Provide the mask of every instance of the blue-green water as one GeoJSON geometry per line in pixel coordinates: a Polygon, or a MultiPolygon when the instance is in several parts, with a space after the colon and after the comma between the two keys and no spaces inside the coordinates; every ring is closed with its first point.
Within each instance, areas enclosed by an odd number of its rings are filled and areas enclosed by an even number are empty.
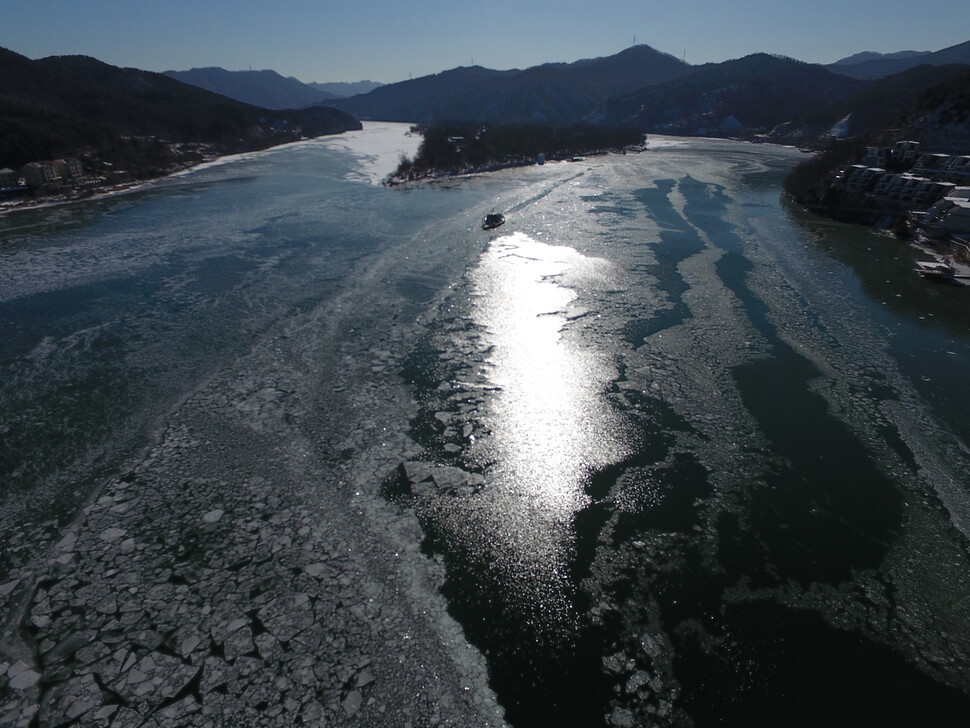
{"type": "MultiPolygon", "coordinates": [[[[970,288],[928,285],[911,274],[912,251],[889,237],[804,216],[780,201],[780,181],[801,156],[792,150],[705,140],[673,140],[639,154],[606,156],[405,189],[388,189],[361,179],[362,157],[330,141],[299,145],[202,169],[127,196],[0,217],[0,533],[34,532],[38,542],[4,550],[3,573],[20,573],[75,515],[101,482],[134,466],[153,468],[145,453],[203,386],[240,411],[274,454],[299,445],[309,457],[299,498],[359,514],[346,533],[395,554],[417,547],[401,535],[424,539],[407,567],[438,576],[449,615],[417,593],[401,595],[434,624],[452,618],[488,666],[489,682],[511,725],[933,725],[970,709],[970,451],[970,288]],[[404,462],[462,469],[464,487],[410,488],[404,462]],[[280,417],[249,406],[267,381],[290,397],[280,417]],[[486,234],[478,223],[492,208],[506,213],[506,225],[486,234]],[[391,525],[414,517],[421,537],[391,525]]],[[[206,468],[246,469],[247,462],[221,463],[215,451],[206,468]]]]}

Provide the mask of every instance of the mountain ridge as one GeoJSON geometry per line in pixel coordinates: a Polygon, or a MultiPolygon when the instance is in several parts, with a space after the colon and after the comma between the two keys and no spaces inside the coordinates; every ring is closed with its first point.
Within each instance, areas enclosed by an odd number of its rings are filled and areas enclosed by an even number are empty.
{"type": "MultiPolygon", "coordinates": [[[[588,123],[641,126],[644,132],[676,134],[730,134],[752,138],[758,134],[775,141],[811,146],[832,133],[871,133],[880,121],[887,122],[926,85],[953,75],[955,64],[939,65],[951,58],[962,59],[970,50],[970,42],[932,53],[903,52],[874,60],[878,63],[906,63],[902,73],[865,79],[846,72],[844,68],[811,64],[782,56],[759,53],[729,61],[693,66],[644,45],[634,46],[610,57],[540,65],[523,70],[495,71],[479,67],[460,67],[429,76],[384,86],[363,96],[335,100],[332,104],[365,119],[414,122],[422,124],[465,121],[500,123],[588,123]],[[901,77],[898,88],[883,84],[886,78],[901,77]],[[884,98],[868,90],[882,87],[884,98]]],[[[850,67],[874,63],[870,53],[843,58],[850,67]]]]}
{"type": "Polygon", "coordinates": [[[697,67],[688,77],[646,88],[624,96],[611,99],[603,115],[605,121],[618,124],[639,123],[648,133],[701,134],[717,129],[729,117],[737,119],[745,127],[767,131],[780,124],[799,118],[814,108],[846,97],[862,89],[865,82],[836,74],[820,66],[768,54],[753,54],[740,59],[697,67]]]}
{"type": "Polygon", "coordinates": [[[382,86],[386,84],[369,80],[364,80],[355,82],[328,82],[324,83],[316,82],[311,82],[306,85],[310,86],[324,92],[334,97],[341,98],[364,94],[382,86]]]}
{"type": "Polygon", "coordinates": [[[362,96],[335,100],[332,104],[362,118],[425,123],[438,120],[573,121],[612,95],[687,74],[692,66],[643,44],[607,57],[580,60],[569,63],[550,63],[519,70],[496,71],[478,66],[460,67],[429,76],[387,85],[362,96]]]}
{"type": "Polygon", "coordinates": [[[228,71],[219,67],[192,68],[187,71],[165,71],[164,75],[181,81],[236,100],[265,108],[277,110],[299,108],[328,102],[336,97],[332,94],[311,87],[292,77],[284,77],[275,71],[270,70],[248,71],[228,71]]]}
{"type": "Polygon", "coordinates": [[[830,70],[864,80],[874,80],[903,72],[921,65],[942,66],[956,64],[970,64],[970,41],[962,43],[933,52],[904,51],[893,54],[883,54],[878,57],[865,57],[866,53],[855,55],[864,57],[860,62],[848,63],[852,56],[827,66],[830,70]]]}
{"type": "Polygon", "coordinates": [[[845,66],[851,66],[866,62],[886,60],[897,60],[921,56],[929,55],[930,51],[919,51],[907,50],[890,53],[884,53],[868,51],[856,53],[827,65],[830,68],[845,66]]]}
{"type": "Polygon", "coordinates": [[[88,56],[52,56],[35,61],[0,47],[0,166],[16,167],[32,161],[85,153],[97,159],[129,167],[134,174],[150,177],[172,163],[173,144],[205,144],[222,153],[262,148],[286,141],[361,127],[358,121],[344,112],[324,106],[300,111],[274,111],[239,102],[158,73],[115,67],[88,56]]]}
{"type": "Polygon", "coordinates": [[[216,66],[190,69],[186,71],[167,70],[164,74],[181,81],[245,103],[276,110],[303,108],[313,105],[326,104],[337,98],[345,98],[366,93],[385,85],[368,80],[353,82],[305,83],[291,76],[285,77],[272,69],[232,71],[216,66]]]}

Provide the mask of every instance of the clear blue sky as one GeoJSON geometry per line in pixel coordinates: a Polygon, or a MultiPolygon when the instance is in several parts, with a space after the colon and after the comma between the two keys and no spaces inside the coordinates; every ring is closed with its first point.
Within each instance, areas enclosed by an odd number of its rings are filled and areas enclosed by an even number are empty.
{"type": "Polygon", "coordinates": [[[628,0],[550,0],[544,3],[527,0],[338,0],[0,0],[0,45],[31,58],[65,54],[90,55],[111,64],[160,71],[217,65],[232,70],[271,69],[307,82],[374,80],[389,83],[473,63],[495,69],[523,68],[537,64],[611,55],[637,41],[695,64],[724,61],[757,52],[782,54],[807,62],[828,63],[860,51],[938,50],[970,40],[970,4],[965,0],[937,0],[929,5],[898,0],[817,0],[797,3],[774,0],[725,0],[721,2],[628,0]]]}

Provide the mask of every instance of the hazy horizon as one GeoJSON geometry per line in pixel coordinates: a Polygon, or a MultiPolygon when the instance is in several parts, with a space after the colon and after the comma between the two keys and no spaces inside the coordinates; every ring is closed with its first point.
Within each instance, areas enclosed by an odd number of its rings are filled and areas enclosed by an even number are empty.
{"type": "Polygon", "coordinates": [[[0,32],[0,46],[34,59],[52,55],[88,55],[113,65],[159,72],[216,66],[230,70],[270,70],[310,83],[374,81],[392,83],[472,64],[502,70],[613,55],[635,44],[643,44],[696,65],[721,62],[760,52],[784,55],[806,62],[827,64],[861,52],[937,51],[969,40],[970,8],[953,0],[942,0],[918,23],[899,22],[913,13],[911,7],[898,1],[847,5],[826,0],[809,7],[745,0],[721,8],[695,2],[675,4],[622,0],[603,7],[567,0],[554,6],[498,0],[488,5],[431,3],[418,7],[380,0],[366,5],[333,6],[309,0],[284,0],[273,5],[252,1],[195,3],[179,0],[133,4],[119,0],[89,0],[83,4],[59,0],[36,0],[7,8],[0,32]]]}

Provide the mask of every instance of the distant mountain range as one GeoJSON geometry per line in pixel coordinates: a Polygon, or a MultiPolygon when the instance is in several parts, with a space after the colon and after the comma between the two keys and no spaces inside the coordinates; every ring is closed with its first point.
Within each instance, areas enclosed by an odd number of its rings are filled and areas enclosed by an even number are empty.
{"type": "Polygon", "coordinates": [[[367,94],[332,101],[333,105],[364,119],[426,123],[447,121],[585,123],[634,126],[647,132],[690,135],[718,133],[752,137],[759,134],[776,141],[810,144],[823,135],[864,134],[879,130],[916,99],[923,89],[970,71],[970,42],[932,53],[868,54],[852,56],[828,67],[761,53],[723,63],[694,66],[641,44],[613,56],[564,64],[548,64],[523,70],[496,71],[478,67],[462,67],[431,76],[384,86],[367,94]]]}
{"type": "Polygon", "coordinates": [[[740,59],[693,68],[690,74],[675,81],[658,84],[612,99],[598,112],[598,119],[613,124],[636,124],[651,132],[680,134],[713,132],[722,129],[752,128],[768,131],[779,124],[799,119],[820,106],[843,99],[861,90],[866,83],[849,77],[835,74],[820,66],[764,54],[757,54],[740,59]]]}
{"type": "Polygon", "coordinates": [[[916,51],[908,50],[889,54],[873,52],[863,52],[857,53],[828,65],[829,68],[834,69],[841,67],[849,67],[869,62],[890,60],[891,61],[929,55],[928,51],[916,51]]]}
{"type": "Polygon", "coordinates": [[[826,66],[835,72],[861,79],[873,80],[904,72],[922,65],[941,66],[955,64],[970,64],[970,41],[935,52],[904,51],[891,54],[882,54],[867,52],[859,53],[826,66]]]}
{"type": "Polygon", "coordinates": [[[394,84],[305,84],[272,71],[229,71],[213,68],[163,74],[113,67],[91,58],[68,56],[32,60],[0,48],[0,166],[13,166],[79,149],[121,149],[124,141],[151,135],[172,140],[220,145],[224,149],[256,148],[287,139],[360,127],[356,119],[427,123],[436,121],[523,122],[625,126],[652,133],[756,135],[788,143],[810,144],[829,133],[858,135],[884,129],[928,88],[945,82],[959,88],[970,68],[969,42],[935,52],[861,53],[825,66],[762,54],[716,64],[695,66],[641,44],[611,56],[504,71],[469,66],[394,84]]]}
{"type": "Polygon", "coordinates": [[[612,96],[685,76],[694,68],[676,58],[640,44],[609,57],[583,60],[567,64],[546,64],[524,70],[496,71],[476,66],[458,68],[434,75],[384,86],[365,95],[335,100],[333,104],[363,119],[421,122],[436,120],[482,120],[511,122],[534,121],[578,121],[612,96]]]}
{"type": "Polygon", "coordinates": [[[187,71],[166,71],[165,75],[181,81],[242,102],[270,109],[294,109],[328,102],[336,96],[305,84],[292,77],[284,77],[273,70],[247,71],[228,71],[221,68],[211,67],[207,68],[197,68],[187,71]]]}
{"type": "Polygon", "coordinates": [[[272,108],[295,107],[324,102],[362,119],[424,123],[473,121],[492,122],[589,123],[634,126],[653,133],[699,134],[770,135],[773,140],[810,144],[818,136],[871,133],[887,123],[907,106],[924,87],[959,75],[963,67],[970,66],[970,41],[935,52],[859,53],[825,66],[803,63],[790,58],[758,54],[721,63],[695,66],[641,44],[607,57],[581,60],[573,63],[551,63],[520,70],[497,71],[477,66],[456,68],[433,75],[374,88],[308,84],[270,72],[229,72],[217,68],[169,74],[227,96],[272,108]],[[344,91],[343,98],[323,95],[344,91]]]}
{"type": "Polygon", "coordinates": [[[173,145],[180,143],[206,144],[221,152],[260,148],[299,138],[360,128],[359,122],[348,113],[324,106],[298,111],[275,111],[246,104],[157,73],[115,67],[84,56],[55,56],[34,61],[0,47],[0,167],[16,167],[32,161],[85,153],[102,160],[113,160],[134,172],[148,174],[165,165],[173,145]]]}
{"type": "Polygon", "coordinates": [[[285,77],[272,70],[248,71],[229,71],[216,67],[192,69],[188,71],[166,71],[165,75],[186,83],[253,105],[275,110],[304,108],[313,105],[326,104],[334,99],[366,93],[382,85],[371,81],[363,81],[355,83],[304,83],[293,77],[285,77]]]}
{"type": "Polygon", "coordinates": [[[480,67],[458,68],[435,75],[390,85],[364,81],[353,84],[305,84],[272,71],[229,71],[219,68],[194,69],[190,71],[166,71],[167,75],[234,99],[273,109],[299,108],[318,103],[334,104],[361,118],[401,121],[420,121],[430,117],[465,118],[471,113],[477,118],[526,121],[550,117],[567,118],[583,115],[593,106],[614,95],[678,77],[689,71],[692,66],[642,44],[606,58],[583,60],[572,63],[551,63],[520,71],[496,71],[480,67]]]}
{"type": "Polygon", "coordinates": [[[970,75],[970,65],[919,66],[893,76],[868,81],[834,73],[824,67],[764,54],[758,54],[741,59],[700,67],[688,76],[675,81],[655,85],[624,96],[612,98],[598,114],[600,122],[619,125],[634,124],[647,132],[689,135],[719,133],[738,135],[758,133],[777,141],[811,144],[820,136],[857,136],[876,133],[889,125],[929,87],[952,79],[970,75]]]}
{"type": "Polygon", "coordinates": [[[314,82],[307,84],[331,96],[341,98],[368,93],[373,90],[380,87],[385,84],[368,80],[354,82],[336,82],[320,83],[314,82]]]}

